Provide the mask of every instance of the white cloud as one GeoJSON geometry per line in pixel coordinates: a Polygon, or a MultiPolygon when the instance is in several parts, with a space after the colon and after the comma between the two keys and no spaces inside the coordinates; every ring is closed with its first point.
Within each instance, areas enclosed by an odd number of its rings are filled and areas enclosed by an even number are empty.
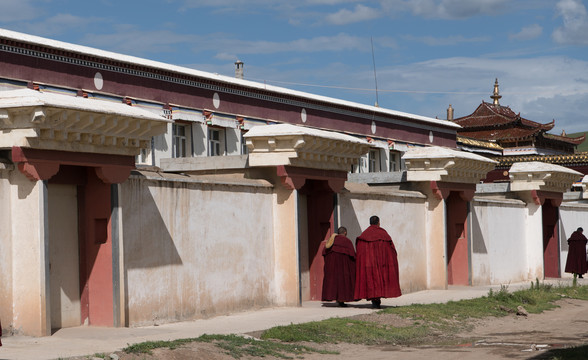
{"type": "Polygon", "coordinates": [[[509,35],[509,39],[516,40],[530,40],[534,39],[538,37],[542,34],[543,29],[540,25],[536,24],[532,24],[521,29],[522,30],[518,33],[509,35]]]}
{"type": "Polygon", "coordinates": [[[115,27],[116,32],[108,34],[86,34],[83,38],[81,42],[90,46],[111,51],[137,56],[142,56],[148,53],[161,53],[174,51],[174,46],[185,44],[190,44],[201,41],[202,37],[190,35],[183,35],[174,33],[168,30],[146,31],[141,30],[129,25],[120,25],[115,27]]]}
{"type": "Polygon", "coordinates": [[[588,45],[588,16],[585,5],[579,0],[561,0],[556,4],[557,15],[563,17],[563,26],[558,28],[553,32],[552,36],[555,42],[563,44],[588,45]]]}
{"type": "Polygon", "coordinates": [[[78,29],[86,28],[97,22],[103,22],[103,19],[91,17],[90,16],[84,17],[75,16],[70,14],[57,14],[57,15],[38,21],[33,24],[23,24],[23,27],[28,31],[36,33],[45,36],[52,36],[70,31],[73,29],[78,29]]]}
{"type": "Polygon", "coordinates": [[[286,42],[256,41],[245,41],[229,38],[222,34],[215,36],[208,36],[199,40],[200,42],[199,46],[193,49],[197,52],[203,50],[212,50],[220,52],[226,52],[226,49],[230,49],[236,54],[267,54],[284,52],[303,53],[308,53],[328,51],[328,52],[349,51],[369,51],[370,47],[369,43],[363,38],[340,33],[334,36],[322,36],[305,39],[299,39],[286,42]]]}
{"type": "MultiPolygon", "coordinates": [[[[86,34],[81,42],[90,46],[131,55],[140,56],[150,53],[155,54],[175,51],[180,46],[191,48],[194,53],[213,52],[215,58],[221,60],[236,60],[240,56],[246,54],[303,53],[354,51],[369,52],[371,48],[369,41],[362,37],[353,36],[343,33],[332,36],[320,36],[312,38],[305,38],[282,42],[260,40],[256,41],[236,39],[229,34],[217,33],[202,35],[190,35],[178,34],[168,30],[146,31],[141,30],[131,25],[117,25],[114,33],[106,34],[86,34]]],[[[375,43],[382,47],[395,47],[394,40],[385,37],[375,39],[375,43]]]]}
{"type": "Polygon", "coordinates": [[[342,9],[335,13],[327,15],[325,19],[329,23],[337,25],[343,25],[352,23],[365,21],[374,19],[382,16],[383,14],[380,10],[358,4],[353,11],[346,9],[342,9]]]}
{"type": "Polygon", "coordinates": [[[446,38],[437,38],[432,36],[428,36],[418,37],[410,35],[406,35],[402,37],[409,41],[420,42],[430,46],[444,46],[457,45],[465,43],[469,43],[488,42],[492,40],[490,37],[481,37],[467,38],[461,35],[445,37],[446,38]]]}
{"type": "Polygon", "coordinates": [[[414,15],[429,18],[454,19],[460,19],[467,18],[479,15],[494,15],[503,12],[509,3],[508,0],[410,0],[391,0],[387,1],[382,1],[382,6],[391,14],[408,11],[414,15]]]}
{"type": "Polygon", "coordinates": [[[0,0],[0,22],[13,22],[26,21],[31,20],[39,16],[39,9],[33,5],[33,1],[25,0],[13,1],[15,0],[0,0]]]}
{"type": "Polygon", "coordinates": [[[445,110],[450,103],[454,107],[456,117],[470,114],[483,101],[490,101],[495,77],[499,79],[502,105],[507,105],[526,118],[543,123],[556,119],[556,129],[564,128],[568,133],[587,129],[585,115],[588,111],[588,104],[585,100],[588,95],[588,61],[570,59],[565,57],[555,56],[530,59],[494,59],[461,57],[438,59],[401,66],[378,68],[378,83],[380,90],[380,105],[386,107],[393,106],[398,110],[412,112],[423,115],[445,117],[445,110]],[[417,103],[410,109],[402,108],[403,104],[409,103],[408,99],[417,103]],[[406,90],[406,93],[391,92],[387,94],[387,90],[406,90]],[[407,91],[421,91],[426,94],[412,93],[407,91]],[[405,99],[401,104],[398,99],[405,99]],[[431,94],[439,91],[437,95],[431,94]]]}

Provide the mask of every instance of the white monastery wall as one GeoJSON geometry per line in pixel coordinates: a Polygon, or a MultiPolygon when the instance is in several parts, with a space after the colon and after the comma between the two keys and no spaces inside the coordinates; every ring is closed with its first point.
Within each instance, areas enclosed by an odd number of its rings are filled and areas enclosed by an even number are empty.
{"type": "Polygon", "coordinates": [[[582,227],[584,230],[584,235],[588,235],[588,204],[574,203],[562,203],[559,209],[560,219],[560,273],[562,278],[570,278],[574,275],[564,272],[565,268],[568,251],[568,247],[567,240],[578,227],[582,227]]]}
{"type": "Polygon", "coordinates": [[[4,319],[4,328],[8,329],[12,322],[7,319],[12,319],[12,285],[12,240],[11,221],[12,217],[10,195],[11,189],[9,179],[9,170],[0,170],[0,229],[2,229],[0,232],[0,319],[4,319]]]}
{"type": "Polygon", "coordinates": [[[0,242],[1,259],[0,272],[2,279],[1,284],[0,304],[4,309],[0,310],[0,314],[4,328],[12,327],[13,333],[37,336],[50,335],[50,327],[47,323],[47,290],[46,274],[48,267],[46,263],[46,256],[44,215],[46,210],[46,190],[42,182],[32,182],[16,169],[0,176],[0,192],[2,216],[0,223],[2,230],[2,238],[0,242]],[[9,301],[8,306],[4,307],[5,301],[9,301]]]}
{"type": "MultiPolygon", "coordinates": [[[[427,275],[426,226],[425,221],[426,213],[425,197],[418,192],[400,191],[391,190],[385,193],[353,191],[353,189],[349,192],[343,192],[339,194],[339,210],[340,226],[345,226],[348,230],[348,237],[355,243],[356,238],[369,226],[369,218],[373,215],[379,216],[381,225],[391,236],[398,253],[400,284],[402,291],[406,293],[427,289],[427,275]]],[[[350,188],[349,183],[345,187],[350,188]]]]}
{"type": "Polygon", "coordinates": [[[526,249],[525,208],[525,202],[517,200],[494,200],[475,198],[471,203],[470,219],[472,279],[472,285],[503,284],[528,280],[526,249]]]}
{"type": "Polygon", "coordinates": [[[525,209],[525,227],[527,230],[526,236],[527,270],[528,270],[527,279],[533,281],[537,279],[542,280],[544,276],[543,240],[543,233],[542,210],[541,206],[535,204],[527,201],[525,209]]]}
{"type": "Polygon", "coordinates": [[[121,186],[121,203],[123,226],[124,271],[129,325],[133,326],[207,317],[233,311],[271,305],[274,301],[274,261],[272,213],[272,188],[267,186],[248,186],[226,185],[201,182],[149,180],[133,176],[121,186]]]}

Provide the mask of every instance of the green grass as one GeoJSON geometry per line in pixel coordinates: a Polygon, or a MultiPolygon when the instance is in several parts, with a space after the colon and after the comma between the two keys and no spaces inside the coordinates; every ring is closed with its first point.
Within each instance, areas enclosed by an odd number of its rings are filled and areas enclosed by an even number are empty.
{"type": "Polygon", "coordinates": [[[284,326],[275,327],[265,331],[260,338],[265,339],[274,339],[286,342],[336,343],[343,342],[357,344],[364,344],[369,345],[387,343],[404,343],[412,339],[426,336],[428,329],[424,326],[396,327],[383,325],[371,322],[353,320],[345,318],[332,318],[323,321],[284,326]]]}
{"type": "MultiPolygon", "coordinates": [[[[355,320],[350,318],[333,318],[321,321],[274,327],[263,332],[260,340],[233,335],[204,335],[197,338],[149,342],[131,345],[123,350],[128,353],[150,353],[152,349],[159,348],[174,349],[190,342],[204,342],[213,343],[236,359],[246,356],[264,357],[269,356],[288,359],[292,356],[300,357],[309,353],[332,353],[305,345],[309,343],[322,344],[345,343],[371,345],[382,344],[407,345],[432,344],[450,344],[456,341],[451,335],[469,328],[472,322],[467,320],[512,315],[521,305],[530,313],[539,313],[557,307],[556,301],[563,298],[588,300],[588,286],[554,286],[541,284],[538,280],[528,288],[510,293],[505,285],[497,291],[489,291],[488,295],[480,298],[450,302],[443,304],[417,304],[383,309],[377,313],[383,315],[390,314],[407,319],[411,325],[394,326],[376,322],[355,320]]],[[[586,358],[588,346],[570,349],[554,349],[544,354],[552,357],[540,357],[548,360],[586,358]]]]}
{"type": "Polygon", "coordinates": [[[472,326],[468,319],[479,319],[491,316],[499,317],[514,313],[518,306],[522,306],[530,313],[539,313],[557,307],[554,302],[564,297],[588,300],[588,286],[557,287],[541,284],[537,280],[536,284],[531,283],[531,288],[510,293],[505,285],[498,291],[490,291],[487,296],[470,300],[452,301],[442,304],[418,304],[384,309],[378,313],[385,314],[394,314],[413,321],[413,325],[406,327],[383,326],[375,323],[355,321],[343,318],[334,318],[318,322],[276,327],[265,331],[262,335],[262,339],[273,339],[285,342],[296,342],[300,341],[322,343],[326,342],[333,343],[344,342],[358,344],[392,344],[411,345],[431,342],[430,336],[444,334],[436,340],[446,342],[449,336],[472,326]]]}
{"type": "Polygon", "coordinates": [[[158,348],[167,348],[172,350],[189,343],[196,342],[202,342],[213,343],[220,348],[233,357],[238,359],[244,356],[250,356],[261,357],[272,356],[285,359],[291,359],[290,354],[297,356],[310,353],[331,354],[339,354],[336,352],[331,352],[296,344],[288,344],[272,341],[262,341],[235,335],[205,335],[195,338],[190,338],[167,341],[150,341],[131,345],[123,349],[124,352],[129,353],[141,354],[142,353],[151,354],[151,350],[158,348]]]}
{"type": "Polygon", "coordinates": [[[204,342],[213,342],[219,347],[223,349],[229,354],[235,358],[239,358],[243,356],[252,356],[259,357],[272,356],[280,358],[289,359],[293,358],[287,354],[301,355],[310,353],[331,354],[339,354],[336,352],[326,351],[307,346],[296,344],[287,344],[271,341],[264,341],[233,335],[204,335],[197,339],[204,342]]]}
{"type": "Polygon", "coordinates": [[[129,353],[151,353],[151,350],[158,348],[162,348],[175,349],[181,346],[191,342],[198,341],[198,338],[187,338],[183,339],[179,339],[170,341],[150,341],[134,344],[127,347],[123,349],[124,352],[129,353]]]}

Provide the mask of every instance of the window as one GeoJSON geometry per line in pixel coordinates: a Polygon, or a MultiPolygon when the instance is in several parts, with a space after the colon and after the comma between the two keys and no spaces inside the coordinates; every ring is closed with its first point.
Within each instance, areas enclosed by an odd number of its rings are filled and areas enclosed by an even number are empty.
{"type": "Polygon", "coordinates": [[[378,172],[379,170],[379,157],[378,150],[374,149],[371,149],[368,154],[368,172],[378,172]]]}
{"type": "Polygon", "coordinates": [[[248,154],[248,149],[246,143],[246,139],[244,138],[244,134],[247,132],[241,132],[241,154],[243,155],[248,154]]]}
{"type": "Polygon", "coordinates": [[[389,162],[389,171],[393,172],[396,171],[400,171],[400,153],[396,151],[390,151],[389,162]]]}
{"type": "Polygon", "coordinates": [[[402,171],[405,167],[402,157],[403,152],[400,151],[390,150],[389,157],[389,171],[393,172],[394,171],[402,171]]]}
{"type": "Polygon", "coordinates": [[[221,148],[221,131],[222,130],[218,129],[209,128],[208,131],[208,155],[211,156],[218,156],[222,155],[221,148]]]}
{"type": "Polygon", "coordinates": [[[172,124],[173,144],[173,157],[176,158],[182,157],[186,157],[186,143],[187,145],[186,136],[186,130],[187,126],[180,124],[172,124]]]}

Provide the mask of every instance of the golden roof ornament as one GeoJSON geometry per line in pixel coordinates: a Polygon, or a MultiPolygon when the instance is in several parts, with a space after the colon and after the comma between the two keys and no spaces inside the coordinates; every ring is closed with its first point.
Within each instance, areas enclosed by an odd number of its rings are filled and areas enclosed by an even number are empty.
{"type": "Polygon", "coordinates": [[[499,93],[499,87],[497,77],[495,80],[493,95],[491,96],[490,96],[493,100],[493,105],[501,105],[499,104],[499,100],[502,96],[499,93]]]}

